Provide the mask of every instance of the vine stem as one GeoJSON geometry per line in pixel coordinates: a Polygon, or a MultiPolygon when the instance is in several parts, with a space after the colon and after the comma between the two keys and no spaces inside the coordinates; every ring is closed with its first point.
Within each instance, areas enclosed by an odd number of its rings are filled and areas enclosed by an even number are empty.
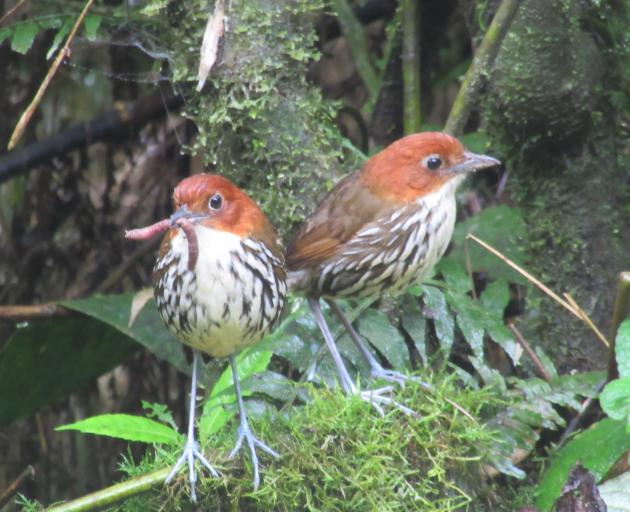
{"type": "Polygon", "coordinates": [[[163,484],[171,468],[167,467],[162,469],[133,478],[79,498],[62,504],[47,508],[47,512],[83,512],[110,505],[119,501],[144,492],[157,485],[163,484]]]}
{"type": "Polygon", "coordinates": [[[493,63],[504,38],[521,2],[520,0],[502,0],[486,33],[474,56],[473,60],[464,78],[444,128],[445,132],[454,135],[460,135],[468,120],[473,107],[480,93],[484,75],[493,63]]]}
{"type": "Polygon", "coordinates": [[[402,18],[402,52],[401,56],[403,81],[403,127],[405,135],[421,131],[422,122],[421,109],[421,62],[420,47],[421,29],[419,0],[401,0],[402,18]]]}

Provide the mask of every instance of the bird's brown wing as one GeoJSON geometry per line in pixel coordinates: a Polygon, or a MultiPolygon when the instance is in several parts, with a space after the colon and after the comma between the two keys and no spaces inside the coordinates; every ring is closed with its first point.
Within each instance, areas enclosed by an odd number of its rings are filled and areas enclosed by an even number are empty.
{"type": "Polygon", "coordinates": [[[364,186],[359,182],[361,174],[357,171],[341,180],[328,194],[320,205],[305,224],[301,227],[286,251],[286,263],[289,270],[297,270],[309,268],[316,266],[327,260],[332,256],[363,227],[374,220],[384,209],[383,199],[377,198],[364,186]]]}

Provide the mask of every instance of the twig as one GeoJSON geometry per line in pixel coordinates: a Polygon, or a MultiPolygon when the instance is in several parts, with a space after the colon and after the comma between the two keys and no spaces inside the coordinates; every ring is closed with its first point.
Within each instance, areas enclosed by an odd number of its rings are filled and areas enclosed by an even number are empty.
{"type": "Polygon", "coordinates": [[[520,267],[515,263],[495,249],[472,234],[469,233],[466,238],[474,241],[496,256],[517,272],[522,275],[538,288],[553,299],[579,319],[585,323],[596,335],[600,341],[603,341],[608,347],[608,343],[601,333],[597,328],[584,310],[576,303],[574,299],[567,294],[569,301],[563,299],[537,279],[520,267]]]}
{"type": "Polygon", "coordinates": [[[527,340],[523,336],[520,332],[516,327],[513,322],[508,322],[507,325],[514,335],[517,341],[522,347],[528,355],[536,367],[541,377],[547,382],[551,382],[552,377],[546,369],[540,359],[527,340]]]}
{"type": "Polygon", "coordinates": [[[165,468],[139,476],[71,501],[45,509],[49,512],[82,512],[99,508],[109,505],[144,492],[155,486],[163,483],[171,469],[169,468],[165,468]]]}
{"type": "Polygon", "coordinates": [[[20,474],[2,493],[0,496],[0,510],[6,505],[13,495],[17,492],[19,488],[26,479],[30,477],[34,477],[35,473],[33,466],[29,465],[20,474]]]}
{"type": "Polygon", "coordinates": [[[23,5],[26,1],[27,0],[19,0],[11,9],[0,18],[0,25],[7,21],[14,16],[23,5]]]}
{"type": "Polygon", "coordinates": [[[599,340],[608,348],[610,348],[610,344],[603,334],[601,332],[594,324],[588,315],[577,303],[570,294],[565,292],[563,295],[571,305],[571,306],[577,310],[580,315],[580,317],[589,327],[596,335],[599,340]]]}
{"type": "Polygon", "coordinates": [[[420,12],[418,0],[402,0],[401,4],[402,14],[402,52],[401,56],[403,80],[403,127],[405,135],[420,132],[422,123],[421,104],[420,48],[420,12]]]}
{"type": "Polygon", "coordinates": [[[69,46],[73,39],[78,29],[86,15],[94,0],[87,0],[85,5],[66,40],[64,45],[53,62],[39,88],[35,96],[20,118],[11,136],[8,146],[8,150],[12,150],[16,145],[20,139],[34,112],[37,108],[43,97],[55,74],[68,52],[69,46]]]}
{"type": "Polygon", "coordinates": [[[346,0],[333,0],[332,5],[341,25],[343,34],[347,39],[357,70],[364,84],[368,90],[371,98],[376,98],[380,88],[380,80],[375,71],[371,63],[367,47],[366,37],[362,25],[356,17],[348,1],[346,0]]]}
{"type": "Polygon", "coordinates": [[[69,316],[74,314],[74,312],[54,303],[43,303],[45,304],[23,305],[14,305],[0,306],[0,320],[16,322],[35,320],[55,318],[62,316],[69,316]]]}
{"type": "Polygon", "coordinates": [[[537,279],[513,262],[508,258],[492,247],[472,234],[469,233],[466,238],[474,241],[490,252],[527,279],[538,288],[553,299],[579,319],[582,319],[580,313],[576,310],[567,302],[537,279]]]}
{"type": "Polygon", "coordinates": [[[502,41],[510,26],[520,3],[520,0],[502,0],[486,33],[474,56],[472,63],[464,78],[444,128],[445,132],[456,135],[462,132],[469,118],[473,105],[476,101],[482,87],[482,76],[494,62],[502,41]]]}
{"type": "Polygon", "coordinates": [[[619,326],[630,310],[630,271],[625,271],[620,273],[616,297],[613,309],[613,313],[611,321],[609,358],[608,367],[608,373],[607,380],[609,381],[619,377],[618,368],[616,360],[616,339],[619,326]]]}

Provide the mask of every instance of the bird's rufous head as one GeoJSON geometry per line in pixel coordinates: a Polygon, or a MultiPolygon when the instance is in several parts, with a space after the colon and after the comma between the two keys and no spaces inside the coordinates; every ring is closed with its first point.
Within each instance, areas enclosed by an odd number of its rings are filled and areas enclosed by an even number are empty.
{"type": "Polygon", "coordinates": [[[393,143],[368,160],[361,171],[361,181],[378,197],[396,202],[409,202],[439,189],[448,181],[477,170],[500,165],[499,161],[491,157],[477,154],[467,151],[458,139],[447,134],[439,132],[424,132],[407,136],[393,143]]]}
{"type": "Polygon", "coordinates": [[[264,213],[251,198],[227,179],[219,175],[202,173],[191,176],[181,181],[174,190],[173,197],[175,212],[168,218],[145,228],[126,231],[126,238],[138,240],[149,238],[158,233],[169,230],[164,239],[166,243],[175,236],[182,223],[204,226],[211,229],[229,232],[243,238],[251,236],[265,243],[271,251],[279,251],[277,235],[264,213]]]}
{"type": "Polygon", "coordinates": [[[221,176],[212,174],[196,174],[185,179],[178,184],[174,191],[173,196],[175,211],[169,219],[173,227],[178,219],[185,218],[195,224],[205,226],[213,229],[230,232],[243,238],[267,229],[269,223],[265,215],[251,198],[227,179],[221,176]]]}

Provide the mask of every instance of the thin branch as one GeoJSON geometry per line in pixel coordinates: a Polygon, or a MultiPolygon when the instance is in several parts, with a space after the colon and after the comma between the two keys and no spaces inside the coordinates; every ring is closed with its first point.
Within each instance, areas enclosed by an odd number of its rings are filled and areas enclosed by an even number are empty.
{"type": "Polygon", "coordinates": [[[565,293],[565,297],[568,296],[568,300],[563,299],[537,279],[523,269],[515,263],[488,244],[473,235],[469,233],[466,238],[474,241],[506,263],[509,266],[527,279],[538,288],[575,316],[582,321],[594,332],[598,339],[608,346],[608,342],[599,330],[594,324],[588,315],[575,301],[572,297],[565,293]]]}
{"type": "Polygon", "coordinates": [[[500,259],[513,269],[523,276],[538,288],[553,299],[559,304],[570,312],[579,319],[582,319],[580,313],[572,307],[569,303],[564,300],[540,281],[495,249],[472,234],[469,233],[466,238],[474,241],[488,251],[500,259]]]}
{"type": "Polygon", "coordinates": [[[370,60],[367,44],[366,36],[362,25],[356,17],[348,1],[346,0],[333,0],[332,5],[342,27],[342,31],[348,42],[358,72],[361,77],[364,84],[368,90],[371,98],[376,98],[380,88],[380,80],[375,71],[370,60]]]}
{"type": "Polygon", "coordinates": [[[602,343],[606,348],[610,348],[610,344],[603,334],[601,332],[594,324],[588,315],[577,303],[569,293],[563,293],[564,296],[574,309],[576,309],[580,315],[580,317],[596,335],[597,337],[602,343]]]}
{"type": "Polygon", "coordinates": [[[520,332],[512,322],[508,322],[507,325],[508,327],[514,335],[517,341],[522,347],[528,355],[536,367],[541,377],[547,382],[551,382],[552,377],[546,369],[542,363],[540,359],[527,340],[523,336],[520,332]]]}
{"type": "Polygon", "coordinates": [[[70,316],[76,313],[64,307],[54,303],[43,303],[45,304],[23,305],[10,305],[0,306],[0,320],[15,322],[48,319],[70,316]]]}
{"type": "Polygon", "coordinates": [[[420,8],[418,0],[402,0],[401,4],[402,14],[402,52],[401,56],[403,80],[403,126],[405,135],[420,132],[422,123],[421,106],[421,74],[420,41],[421,37],[420,8]]]}
{"type": "Polygon", "coordinates": [[[501,44],[515,16],[520,0],[502,0],[486,33],[474,56],[472,63],[464,78],[444,128],[445,132],[458,136],[463,130],[469,118],[473,106],[477,101],[483,82],[483,75],[488,72],[489,68],[493,64],[501,44]]]}
{"type": "Polygon", "coordinates": [[[17,492],[19,488],[26,479],[34,477],[35,473],[33,466],[29,465],[22,472],[14,481],[10,483],[0,496],[0,509],[2,509],[9,501],[13,495],[17,492]]]}
{"type": "Polygon", "coordinates": [[[618,288],[613,309],[613,313],[611,321],[610,338],[611,346],[610,346],[608,370],[608,381],[615,379],[619,377],[618,369],[616,359],[615,343],[619,326],[630,310],[630,271],[624,271],[619,276],[618,288]]]}
{"type": "Polygon", "coordinates": [[[19,0],[15,5],[0,18],[0,25],[1,25],[9,20],[15,15],[18,13],[18,12],[24,5],[27,0],[19,0]]]}
{"type": "Polygon", "coordinates": [[[45,509],[49,512],[83,512],[103,507],[144,492],[157,485],[163,484],[171,468],[164,468],[159,470],[139,476],[71,501],[45,509]]]}
{"type": "Polygon", "coordinates": [[[118,140],[137,132],[138,129],[150,121],[166,114],[168,110],[175,110],[183,105],[183,97],[175,95],[170,95],[163,98],[159,92],[141,98],[132,103],[120,106],[116,109],[86,123],[77,124],[46,140],[34,143],[0,157],[0,183],[13,177],[27,172],[40,164],[51,160],[72,150],[97,141],[113,139],[118,140]]]}
{"type": "Polygon", "coordinates": [[[64,45],[59,52],[48,71],[34,98],[22,115],[15,128],[9,141],[8,150],[13,150],[21,137],[33,114],[37,108],[61,63],[68,53],[69,47],[78,29],[86,15],[94,0],[87,0],[85,5],[66,40],[64,45]]]}

